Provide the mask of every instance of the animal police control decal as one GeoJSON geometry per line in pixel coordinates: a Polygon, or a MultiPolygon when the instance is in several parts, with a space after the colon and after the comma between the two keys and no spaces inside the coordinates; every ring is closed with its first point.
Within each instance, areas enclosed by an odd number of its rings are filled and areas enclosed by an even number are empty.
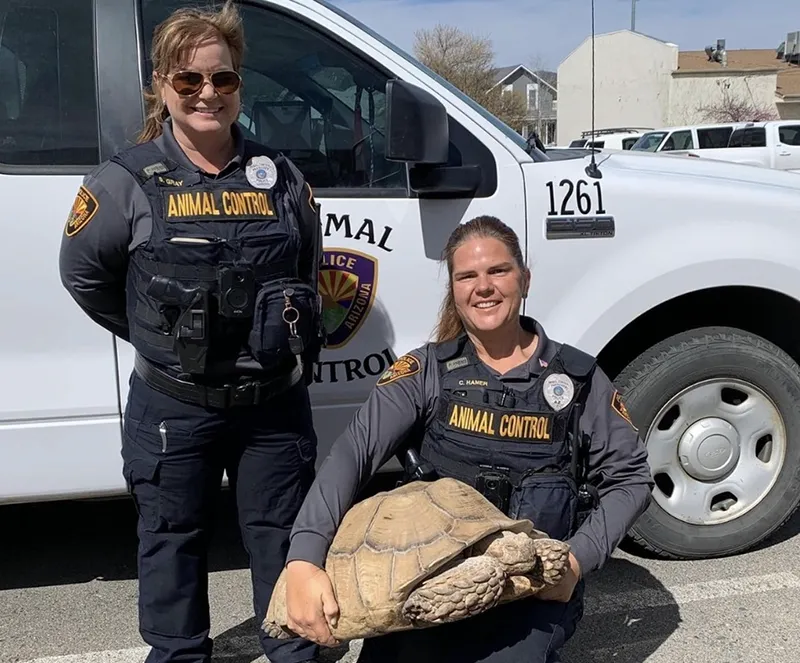
{"type": "Polygon", "coordinates": [[[81,185],[78,191],[74,202],[69,214],[65,228],[65,234],[69,237],[73,236],[83,229],[95,215],[99,207],[99,203],[95,197],[85,186],[81,185]]]}
{"type": "Polygon", "coordinates": [[[342,347],[350,341],[366,320],[375,300],[378,277],[378,261],[373,257],[355,250],[340,248],[328,248],[323,251],[323,267],[319,273],[318,283],[323,302],[323,315],[324,325],[328,336],[327,347],[333,349],[342,347]]]}
{"type": "Polygon", "coordinates": [[[417,358],[411,355],[406,354],[398,358],[389,369],[386,370],[377,381],[377,386],[383,386],[400,379],[414,375],[420,372],[421,366],[417,358]]]}

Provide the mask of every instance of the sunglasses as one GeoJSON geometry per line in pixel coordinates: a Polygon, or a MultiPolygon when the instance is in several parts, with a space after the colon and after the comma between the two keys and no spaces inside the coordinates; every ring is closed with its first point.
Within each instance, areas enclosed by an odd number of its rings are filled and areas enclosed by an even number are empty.
{"type": "Polygon", "coordinates": [[[237,72],[230,70],[215,72],[208,77],[201,73],[193,71],[180,71],[168,78],[171,85],[179,96],[191,96],[198,93],[203,87],[207,79],[218,93],[226,95],[233,94],[240,88],[242,80],[237,72]]]}

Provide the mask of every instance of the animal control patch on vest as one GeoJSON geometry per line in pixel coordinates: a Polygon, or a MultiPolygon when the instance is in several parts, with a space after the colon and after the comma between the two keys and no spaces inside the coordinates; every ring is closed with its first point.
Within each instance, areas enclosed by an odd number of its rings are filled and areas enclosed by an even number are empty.
{"type": "Polygon", "coordinates": [[[73,236],[83,229],[95,215],[99,208],[99,204],[96,198],[85,186],[81,185],[78,191],[74,202],[69,214],[65,228],[65,234],[69,237],[73,236]]]}
{"type": "Polygon", "coordinates": [[[451,430],[469,433],[481,437],[503,441],[509,441],[539,443],[550,443],[553,423],[552,415],[547,413],[537,414],[479,407],[472,405],[450,402],[444,424],[451,430]]]}
{"type": "Polygon", "coordinates": [[[420,372],[421,366],[417,358],[411,355],[403,355],[396,360],[381,376],[377,382],[377,386],[383,386],[391,383],[397,380],[414,375],[420,372]]]}
{"type": "Polygon", "coordinates": [[[203,221],[212,220],[252,221],[277,218],[271,192],[266,190],[175,190],[166,189],[162,194],[163,198],[165,219],[169,222],[203,221]]]}
{"type": "Polygon", "coordinates": [[[611,408],[624,419],[636,430],[639,430],[634,425],[627,409],[622,400],[621,394],[617,391],[615,391],[612,397],[611,402],[611,408]]]}

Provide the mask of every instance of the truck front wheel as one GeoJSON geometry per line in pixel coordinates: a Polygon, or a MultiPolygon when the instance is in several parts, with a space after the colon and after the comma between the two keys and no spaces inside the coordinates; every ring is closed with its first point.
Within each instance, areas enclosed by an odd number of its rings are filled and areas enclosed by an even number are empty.
{"type": "Polygon", "coordinates": [[[634,541],[659,556],[688,559],[730,555],[751,548],[781,527],[800,504],[800,366],[783,351],[759,336],[728,327],[707,327],[677,334],[651,347],[632,362],[614,379],[646,444],[655,485],[652,503],[629,533],[634,541]]]}

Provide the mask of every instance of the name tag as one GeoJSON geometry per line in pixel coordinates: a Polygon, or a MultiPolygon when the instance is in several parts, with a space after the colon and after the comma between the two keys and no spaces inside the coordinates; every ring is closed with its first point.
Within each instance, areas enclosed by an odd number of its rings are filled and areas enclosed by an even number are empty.
{"type": "Polygon", "coordinates": [[[237,221],[276,219],[271,192],[263,190],[179,191],[167,190],[163,192],[165,217],[167,221],[230,220],[237,221]]]}
{"type": "Polygon", "coordinates": [[[551,438],[553,419],[551,414],[535,414],[491,409],[456,403],[450,403],[448,408],[446,424],[449,429],[497,440],[538,443],[549,443],[551,438]]]}

